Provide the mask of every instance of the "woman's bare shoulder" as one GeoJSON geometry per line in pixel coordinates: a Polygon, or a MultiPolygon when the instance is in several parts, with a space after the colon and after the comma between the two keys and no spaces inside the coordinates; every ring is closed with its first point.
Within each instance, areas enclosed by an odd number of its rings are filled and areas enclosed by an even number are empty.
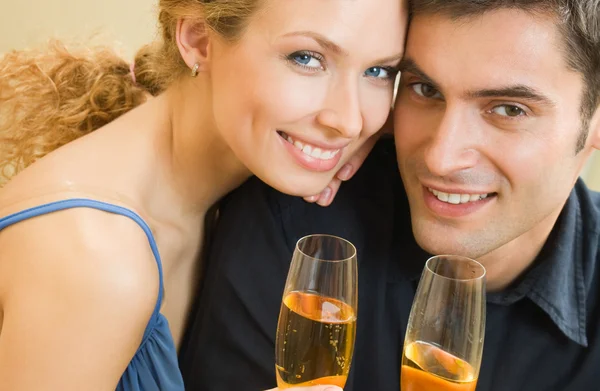
{"type": "Polygon", "coordinates": [[[77,288],[82,295],[91,294],[113,298],[127,296],[129,300],[117,300],[112,304],[126,306],[135,303],[135,307],[141,310],[140,314],[147,314],[151,312],[157,299],[159,282],[157,265],[146,234],[139,224],[125,216],[88,208],[73,208],[46,214],[19,222],[0,231],[0,285],[5,290],[20,291],[29,287],[52,285],[52,289],[77,288]]]}
{"type": "Polygon", "coordinates": [[[4,229],[0,234],[0,305],[3,313],[1,333],[5,343],[0,344],[0,378],[17,389],[27,389],[27,384],[35,373],[51,374],[44,380],[49,384],[48,389],[75,389],[84,383],[113,388],[138,348],[157,301],[159,287],[158,270],[145,233],[136,223],[126,217],[86,208],[79,208],[60,211],[29,219],[4,229]],[[13,357],[7,362],[3,362],[2,357],[13,357]]]}

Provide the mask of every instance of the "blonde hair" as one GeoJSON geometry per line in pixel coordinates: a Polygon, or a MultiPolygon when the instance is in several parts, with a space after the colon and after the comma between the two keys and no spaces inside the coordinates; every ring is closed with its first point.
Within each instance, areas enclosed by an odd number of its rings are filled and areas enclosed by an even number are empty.
{"type": "Polygon", "coordinates": [[[130,65],[110,49],[101,47],[91,48],[67,48],[62,42],[54,41],[42,49],[10,52],[0,59],[0,186],[17,173],[48,153],[73,140],[103,126],[144,102],[148,94],[156,96],[189,70],[181,57],[176,42],[176,31],[178,19],[186,18],[204,22],[205,26],[229,41],[236,41],[243,32],[250,17],[258,7],[259,0],[159,0],[159,23],[161,30],[161,39],[142,48],[135,56],[134,67],[130,65]]]}

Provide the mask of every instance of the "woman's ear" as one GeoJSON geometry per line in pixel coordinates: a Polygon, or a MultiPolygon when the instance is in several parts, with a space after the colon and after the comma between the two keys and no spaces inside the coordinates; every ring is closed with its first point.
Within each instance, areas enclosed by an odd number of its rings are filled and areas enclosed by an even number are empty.
{"type": "Polygon", "coordinates": [[[178,20],[176,31],[176,40],[178,48],[183,60],[190,69],[199,72],[207,70],[209,62],[210,50],[210,45],[211,31],[203,20],[184,19],[178,20]]]}

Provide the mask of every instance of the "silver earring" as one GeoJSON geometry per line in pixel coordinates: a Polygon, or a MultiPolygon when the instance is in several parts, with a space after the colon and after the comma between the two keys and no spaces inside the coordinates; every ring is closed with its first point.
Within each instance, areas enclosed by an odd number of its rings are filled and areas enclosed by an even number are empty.
{"type": "Polygon", "coordinates": [[[198,73],[198,70],[200,66],[199,63],[195,63],[193,67],[192,66],[191,75],[192,77],[196,77],[198,73]]]}

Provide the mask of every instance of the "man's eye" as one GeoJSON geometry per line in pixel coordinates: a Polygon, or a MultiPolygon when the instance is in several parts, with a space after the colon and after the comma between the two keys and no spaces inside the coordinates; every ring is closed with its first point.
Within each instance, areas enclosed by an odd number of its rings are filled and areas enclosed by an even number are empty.
{"type": "Polygon", "coordinates": [[[429,84],[421,83],[415,83],[411,85],[411,87],[416,94],[423,97],[432,99],[440,98],[442,97],[441,93],[436,89],[430,85],[429,84]]]}
{"type": "Polygon", "coordinates": [[[525,111],[519,107],[514,105],[500,105],[495,107],[490,111],[493,113],[506,117],[517,117],[526,115],[525,111]]]}

